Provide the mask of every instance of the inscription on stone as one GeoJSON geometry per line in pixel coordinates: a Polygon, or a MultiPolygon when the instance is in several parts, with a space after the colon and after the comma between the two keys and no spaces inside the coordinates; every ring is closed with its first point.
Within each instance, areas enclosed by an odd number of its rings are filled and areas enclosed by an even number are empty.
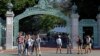
{"type": "Polygon", "coordinates": [[[7,19],[7,24],[12,24],[12,19],[7,19]]]}

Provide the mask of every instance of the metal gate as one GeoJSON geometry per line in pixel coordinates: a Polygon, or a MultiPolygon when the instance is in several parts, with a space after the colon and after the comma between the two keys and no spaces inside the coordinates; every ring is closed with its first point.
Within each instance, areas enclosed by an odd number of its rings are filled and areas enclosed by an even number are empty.
{"type": "Polygon", "coordinates": [[[6,36],[6,20],[3,20],[0,16],[0,46],[4,47],[5,46],[6,36]]]}

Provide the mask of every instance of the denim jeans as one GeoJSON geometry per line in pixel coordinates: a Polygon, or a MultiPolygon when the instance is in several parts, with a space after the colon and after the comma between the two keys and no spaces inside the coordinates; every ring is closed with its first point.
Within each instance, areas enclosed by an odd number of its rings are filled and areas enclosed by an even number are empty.
{"type": "Polygon", "coordinates": [[[18,44],[18,56],[22,56],[23,50],[23,44],[18,44]]]}

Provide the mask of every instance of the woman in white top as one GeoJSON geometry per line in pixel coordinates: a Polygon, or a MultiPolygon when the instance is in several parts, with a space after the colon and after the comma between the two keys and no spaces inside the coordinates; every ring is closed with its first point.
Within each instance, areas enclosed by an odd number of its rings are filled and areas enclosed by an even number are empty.
{"type": "Polygon", "coordinates": [[[88,35],[86,39],[87,44],[86,48],[86,52],[87,54],[89,50],[91,52],[92,40],[92,38],[88,35]]]}
{"type": "Polygon", "coordinates": [[[56,38],[57,48],[56,52],[57,54],[59,49],[61,54],[61,51],[62,43],[61,36],[59,34],[57,40],[56,38]]]}
{"type": "Polygon", "coordinates": [[[32,48],[34,41],[31,37],[29,33],[28,38],[29,36],[28,41],[28,55],[32,54],[32,48]]]}

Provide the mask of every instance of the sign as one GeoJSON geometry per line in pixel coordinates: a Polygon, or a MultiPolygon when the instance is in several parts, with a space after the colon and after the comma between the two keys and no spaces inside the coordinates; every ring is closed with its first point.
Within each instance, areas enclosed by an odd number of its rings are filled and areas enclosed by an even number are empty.
{"type": "Polygon", "coordinates": [[[7,24],[12,24],[13,22],[12,23],[12,18],[8,18],[7,20],[7,24]]]}

